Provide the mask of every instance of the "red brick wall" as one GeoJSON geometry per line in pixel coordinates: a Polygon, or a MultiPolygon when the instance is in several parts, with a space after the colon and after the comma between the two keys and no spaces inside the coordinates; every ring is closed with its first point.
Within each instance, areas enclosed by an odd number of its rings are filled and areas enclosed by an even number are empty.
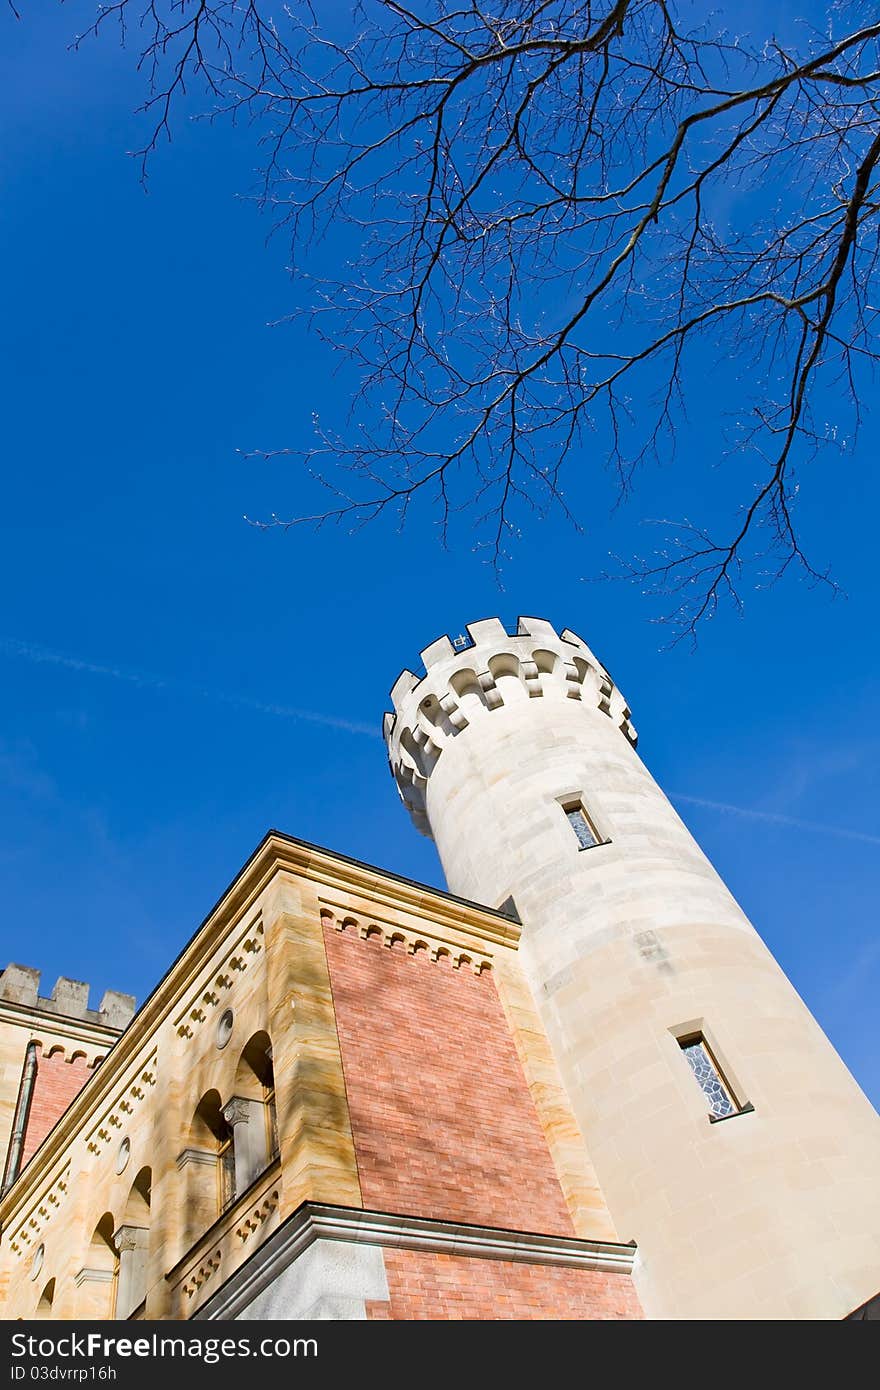
{"type": "Polygon", "coordinates": [[[82,1056],[68,1062],[63,1052],[47,1056],[38,1053],[38,1064],[28,1117],[22,1156],[22,1168],[30,1158],[93,1072],[82,1056]]]}
{"type": "Polygon", "coordinates": [[[608,1320],[641,1319],[643,1315],[629,1275],[392,1248],[383,1251],[391,1301],[367,1301],[367,1316],[371,1319],[400,1320],[608,1320]]]}
{"type": "Polygon", "coordinates": [[[378,937],[365,939],[325,924],[325,937],[341,1053],[363,1199],[367,1208],[536,1232],[572,1235],[573,1229],[545,1139],[506,1022],[491,971],[477,977],[470,968],[429,961],[426,952],[410,955],[402,945],[387,948],[378,937]]]}

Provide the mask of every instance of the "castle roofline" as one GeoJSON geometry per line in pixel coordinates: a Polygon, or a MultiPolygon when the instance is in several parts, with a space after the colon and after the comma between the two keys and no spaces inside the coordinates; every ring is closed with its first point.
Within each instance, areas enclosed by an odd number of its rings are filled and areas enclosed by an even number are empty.
{"type": "Polygon", "coordinates": [[[41,970],[11,962],[0,973],[0,1013],[24,1015],[45,1025],[54,1020],[60,1026],[71,1025],[80,1030],[92,1030],[100,1037],[114,1037],[124,1030],[135,1011],[135,997],[113,990],[106,990],[97,1009],[88,1007],[90,988],[88,982],[59,977],[50,995],[39,994],[41,970]]]}
{"type": "Polygon", "coordinates": [[[108,1100],[123,1073],[167,1014],[179,1004],[228,930],[245,915],[278,872],[283,872],[369,898],[371,902],[425,917],[441,928],[464,929],[477,940],[496,947],[516,949],[522,928],[507,912],[482,905],[274,829],[268,831],[173,961],[109,1051],[102,1066],[93,1073],[0,1202],[0,1232],[6,1228],[17,1211],[31,1201],[50,1173],[62,1163],[67,1147],[92,1112],[108,1100]]]}

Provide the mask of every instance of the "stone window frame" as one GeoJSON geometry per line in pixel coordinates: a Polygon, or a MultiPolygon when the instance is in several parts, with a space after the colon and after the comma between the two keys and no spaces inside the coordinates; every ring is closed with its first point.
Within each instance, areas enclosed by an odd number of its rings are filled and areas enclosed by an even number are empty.
{"type": "MultiPolygon", "coordinates": [[[[697,1043],[702,1044],[734,1108],[728,1115],[714,1115],[710,1112],[707,1117],[711,1125],[746,1114],[753,1113],[755,1109],[736,1073],[704,1019],[700,1018],[686,1021],[669,1029],[679,1054],[678,1061],[690,1069],[686,1059],[681,1055],[687,1046],[697,1043]]],[[[690,1080],[704,1105],[707,1099],[692,1071],[690,1080]]]]}
{"type": "MultiPolygon", "coordinates": [[[[597,849],[612,842],[604,816],[596,807],[592,798],[588,799],[582,789],[573,789],[555,797],[554,800],[561,810],[566,819],[571,811],[580,811],[596,842],[591,845],[577,845],[578,852],[597,849]]],[[[577,840],[576,833],[570,823],[566,820],[566,832],[577,840]]]]}

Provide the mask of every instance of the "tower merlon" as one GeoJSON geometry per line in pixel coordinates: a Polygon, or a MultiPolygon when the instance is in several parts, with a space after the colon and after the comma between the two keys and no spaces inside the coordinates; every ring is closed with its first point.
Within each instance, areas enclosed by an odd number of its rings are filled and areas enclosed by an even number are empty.
{"type": "Polygon", "coordinates": [[[106,1021],[107,1026],[122,1030],[128,1025],[135,1011],[136,1005],[136,997],[123,992],[110,989],[104,991],[98,1011],[106,1021]]]}

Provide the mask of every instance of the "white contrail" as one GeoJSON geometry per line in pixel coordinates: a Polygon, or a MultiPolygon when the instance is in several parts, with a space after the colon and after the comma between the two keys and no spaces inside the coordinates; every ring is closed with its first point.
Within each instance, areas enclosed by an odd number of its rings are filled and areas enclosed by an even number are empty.
{"type": "Polygon", "coordinates": [[[801,819],[783,814],[729,804],[682,793],[668,793],[672,802],[681,802],[745,818],[823,834],[835,836],[876,845],[880,845],[880,836],[851,829],[801,819]]]}
{"type": "MultiPolygon", "coordinates": [[[[54,665],[86,674],[102,676],[143,688],[177,690],[206,699],[272,716],[308,722],[371,738],[380,738],[379,730],[371,725],[296,707],[261,701],[251,697],[204,687],[146,672],[133,671],[110,664],[95,662],[31,643],[0,637],[0,654],[37,664],[54,665]]],[[[880,846],[880,836],[794,817],[676,792],[669,794],[671,800],[745,818],[880,846]]]]}
{"type": "Polygon", "coordinates": [[[90,661],[35,644],[0,637],[0,654],[37,664],[54,665],[82,673],[107,677],[143,688],[162,690],[176,690],[216,702],[248,709],[277,717],[305,721],[341,730],[352,734],[374,738],[380,737],[378,728],[367,724],[296,707],[261,701],[250,697],[209,688],[199,687],[186,682],[149,673],[127,670],[118,666],[90,661]]]}

